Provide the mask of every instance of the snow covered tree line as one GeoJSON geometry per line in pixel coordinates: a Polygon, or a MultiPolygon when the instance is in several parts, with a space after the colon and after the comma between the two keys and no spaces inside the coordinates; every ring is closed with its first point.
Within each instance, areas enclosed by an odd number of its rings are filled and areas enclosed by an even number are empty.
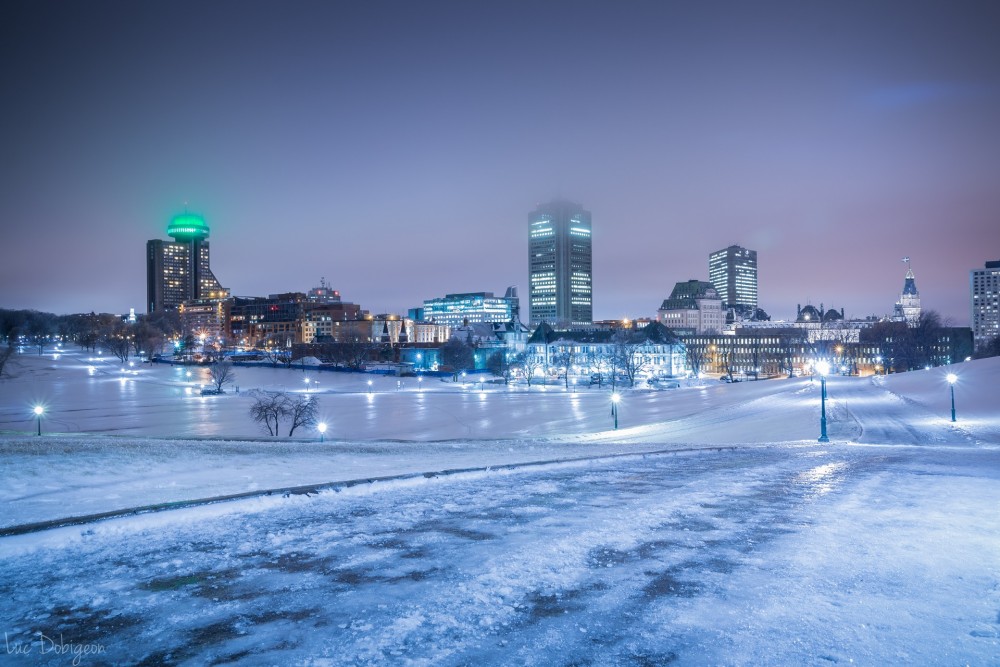
{"type": "Polygon", "coordinates": [[[26,343],[36,348],[39,356],[57,340],[78,345],[85,350],[96,352],[100,348],[124,363],[133,355],[144,355],[149,357],[161,351],[169,339],[178,336],[181,331],[179,316],[175,313],[155,313],[139,315],[134,323],[123,321],[120,315],[88,313],[60,315],[30,310],[10,310],[0,309],[0,340],[11,347],[26,343]]]}

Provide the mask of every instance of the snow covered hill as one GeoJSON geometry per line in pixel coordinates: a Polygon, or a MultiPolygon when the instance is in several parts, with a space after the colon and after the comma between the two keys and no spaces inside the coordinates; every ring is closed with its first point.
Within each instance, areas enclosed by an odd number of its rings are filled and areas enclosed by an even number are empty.
{"type": "MultiPolygon", "coordinates": [[[[607,391],[511,391],[433,381],[422,387],[382,377],[369,395],[365,377],[320,375],[317,388],[333,438],[262,439],[245,420],[245,396],[189,396],[186,369],[148,368],[132,375],[73,357],[20,359],[16,378],[0,382],[0,528],[157,504],[291,487],[306,489],[0,537],[0,619],[16,664],[69,664],[40,634],[80,649],[81,663],[338,665],[343,664],[997,664],[1000,648],[1000,405],[994,386],[1000,359],[882,378],[830,378],[828,406],[830,444],[818,444],[819,385],[804,378],[626,393],[614,431],[607,391]],[[41,438],[27,414],[36,400],[47,402],[41,438]],[[951,423],[947,372],[956,372],[957,423],[951,423]]],[[[240,369],[241,390],[254,386],[305,388],[301,371],[240,369]]]]}

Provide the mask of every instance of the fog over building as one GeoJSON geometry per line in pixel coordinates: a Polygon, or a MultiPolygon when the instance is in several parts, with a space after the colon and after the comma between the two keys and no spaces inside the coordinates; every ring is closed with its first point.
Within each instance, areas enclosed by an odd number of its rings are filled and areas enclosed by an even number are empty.
{"type": "Polygon", "coordinates": [[[578,204],[565,201],[553,201],[540,206],[529,215],[529,295],[530,325],[536,325],[543,321],[564,326],[588,326],[593,320],[592,290],[593,286],[592,259],[591,214],[578,204]]]}

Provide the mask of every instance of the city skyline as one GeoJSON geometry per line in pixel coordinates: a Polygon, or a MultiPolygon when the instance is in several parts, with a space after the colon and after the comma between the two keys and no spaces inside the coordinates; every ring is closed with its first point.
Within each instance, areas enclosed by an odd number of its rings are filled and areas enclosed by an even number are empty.
{"type": "Polygon", "coordinates": [[[708,253],[736,244],[759,252],[759,305],[776,319],[794,317],[796,303],[845,308],[847,317],[890,314],[903,286],[903,256],[910,256],[924,308],[969,325],[969,272],[1000,256],[1000,137],[993,120],[1000,115],[1000,9],[988,3],[897,3],[808,6],[786,3],[712,5],[551,3],[490,6],[454,3],[350,5],[238,3],[145,5],[99,2],[82,6],[8,2],[0,12],[5,160],[0,189],[6,217],[0,261],[0,306],[58,312],[143,310],[146,272],[138,251],[188,205],[212,226],[212,270],[236,296],[309,289],[323,276],[348,299],[374,312],[403,312],[436,295],[518,287],[523,300],[529,295],[525,216],[539,204],[560,197],[578,202],[593,214],[594,319],[651,316],[678,281],[708,279],[708,253]]]}

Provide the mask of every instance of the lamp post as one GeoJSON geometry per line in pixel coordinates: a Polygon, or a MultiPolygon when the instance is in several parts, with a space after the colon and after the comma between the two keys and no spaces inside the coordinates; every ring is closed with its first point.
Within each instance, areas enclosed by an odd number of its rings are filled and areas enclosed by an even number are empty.
{"type": "Polygon", "coordinates": [[[40,405],[36,405],[33,409],[34,414],[36,415],[38,427],[37,431],[37,435],[40,436],[41,434],[41,418],[44,412],[44,407],[40,405]]]}
{"type": "Polygon", "coordinates": [[[821,379],[821,434],[818,440],[820,442],[829,442],[827,431],[827,421],[825,408],[826,392],[826,377],[830,369],[829,363],[824,360],[816,363],[815,368],[820,375],[821,379]]]}
{"type": "Polygon", "coordinates": [[[614,419],[614,429],[618,429],[618,405],[620,401],[621,397],[617,392],[614,392],[611,397],[612,403],[611,412],[614,419]]]}
{"type": "Polygon", "coordinates": [[[320,442],[324,442],[324,437],[327,429],[327,425],[325,422],[321,422],[317,425],[317,429],[320,434],[320,442]]]}
{"type": "Polygon", "coordinates": [[[951,421],[956,423],[955,395],[954,390],[954,386],[958,378],[954,373],[949,373],[946,378],[949,383],[950,387],[951,399],[951,421]]]}
{"type": "Polygon", "coordinates": [[[372,393],[372,380],[368,380],[367,382],[368,388],[368,392],[370,396],[372,393]]]}

